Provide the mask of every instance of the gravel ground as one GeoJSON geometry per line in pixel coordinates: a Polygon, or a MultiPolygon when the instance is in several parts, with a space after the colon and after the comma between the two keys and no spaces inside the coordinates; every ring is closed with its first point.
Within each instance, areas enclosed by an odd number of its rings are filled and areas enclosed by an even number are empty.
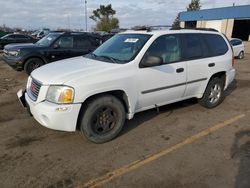
{"type": "Polygon", "coordinates": [[[224,188],[250,188],[250,182],[250,73],[250,54],[246,54],[245,60],[236,60],[237,78],[227,91],[227,97],[219,107],[209,110],[201,107],[195,99],[161,107],[158,114],[155,109],[137,114],[133,120],[127,121],[124,129],[120,136],[111,142],[99,145],[87,141],[79,132],[71,133],[50,130],[41,126],[22,108],[17,99],[16,92],[26,84],[27,76],[22,72],[16,72],[0,60],[0,187],[6,188],[21,187],[32,187],[36,188],[43,187],[53,188],[72,187],[78,186],[82,187],[91,180],[137,160],[144,160],[147,156],[172,147],[203,130],[225,121],[240,114],[245,114],[245,117],[223,128],[197,140],[161,157],[102,184],[101,187],[155,187],[178,188],[212,188],[217,187],[224,188]]]}

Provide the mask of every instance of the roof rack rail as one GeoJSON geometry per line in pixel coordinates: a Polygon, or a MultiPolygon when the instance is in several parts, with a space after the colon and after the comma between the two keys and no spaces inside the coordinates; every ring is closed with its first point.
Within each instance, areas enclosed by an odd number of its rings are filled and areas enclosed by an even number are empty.
{"type": "Polygon", "coordinates": [[[187,29],[192,30],[197,30],[206,31],[210,31],[219,32],[219,31],[213,28],[184,28],[178,27],[176,28],[172,28],[169,30],[183,30],[187,29]]]}
{"type": "Polygon", "coordinates": [[[154,26],[137,26],[131,29],[138,31],[144,31],[144,30],[148,32],[152,31],[153,30],[162,30],[164,28],[170,28],[173,26],[167,25],[158,25],[154,26]]]}

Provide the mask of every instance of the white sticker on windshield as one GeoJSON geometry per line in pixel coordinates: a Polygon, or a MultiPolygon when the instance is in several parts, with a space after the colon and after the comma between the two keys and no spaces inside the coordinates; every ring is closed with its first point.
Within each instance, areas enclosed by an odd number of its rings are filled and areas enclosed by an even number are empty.
{"type": "Polygon", "coordinates": [[[130,43],[135,43],[140,39],[136,38],[128,38],[123,42],[130,43]]]}
{"type": "Polygon", "coordinates": [[[49,40],[49,41],[53,39],[50,37],[48,37],[47,40],[49,40]]]}

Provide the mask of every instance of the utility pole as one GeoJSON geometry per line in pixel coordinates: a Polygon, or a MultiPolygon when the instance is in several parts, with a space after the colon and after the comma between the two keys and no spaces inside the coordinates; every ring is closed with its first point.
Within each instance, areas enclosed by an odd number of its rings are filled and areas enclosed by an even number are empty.
{"type": "Polygon", "coordinates": [[[84,0],[85,6],[85,30],[87,31],[88,30],[87,19],[87,0],[84,0]]]}

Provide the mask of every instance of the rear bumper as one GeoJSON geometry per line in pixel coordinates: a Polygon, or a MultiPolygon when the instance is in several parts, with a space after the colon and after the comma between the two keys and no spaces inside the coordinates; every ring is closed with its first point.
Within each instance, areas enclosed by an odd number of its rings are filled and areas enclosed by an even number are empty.
{"type": "Polygon", "coordinates": [[[23,70],[23,63],[22,59],[16,58],[10,58],[5,55],[3,55],[2,58],[2,60],[14,69],[18,71],[23,70]]]}
{"type": "Polygon", "coordinates": [[[236,73],[236,71],[233,67],[231,70],[227,72],[227,76],[225,88],[226,89],[230,83],[233,83],[231,82],[235,79],[236,73]]]}

